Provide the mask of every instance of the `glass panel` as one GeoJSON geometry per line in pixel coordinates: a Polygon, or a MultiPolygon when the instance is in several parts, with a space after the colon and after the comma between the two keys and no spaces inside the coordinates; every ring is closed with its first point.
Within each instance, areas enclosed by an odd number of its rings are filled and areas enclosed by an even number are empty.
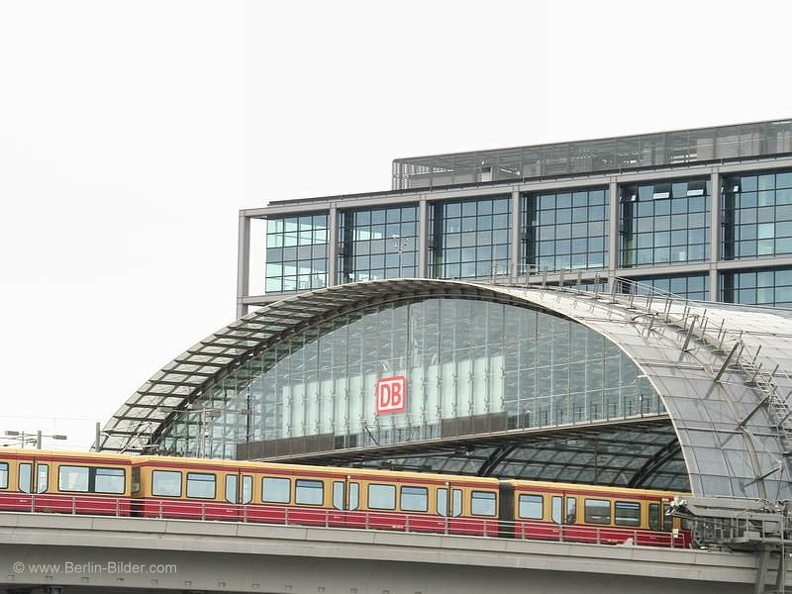
{"type": "Polygon", "coordinates": [[[428,489],[424,487],[402,486],[401,489],[401,509],[404,511],[420,511],[424,512],[428,510],[428,489]]]}
{"type": "Polygon", "coordinates": [[[181,497],[181,472],[175,471],[154,470],[152,473],[152,494],[156,496],[177,497],[181,497]]]}
{"type": "Polygon", "coordinates": [[[562,521],[562,496],[553,496],[552,498],[551,507],[552,521],[557,524],[560,524],[562,521]]]}
{"type": "Polygon", "coordinates": [[[19,468],[19,488],[21,492],[27,493],[31,493],[32,471],[32,464],[28,463],[20,463],[19,468]]]}
{"type": "Polygon", "coordinates": [[[207,473],[197,473],[187,472],[187,497],[194,498],[214,499],[216,495],[215,475],[207,473]]]}
{"type": "Polygon", "coordinates": [[[290,503],[291,499],[290,495],[291,487],[291,481],[287,478],[281,478],[265,477],[262,481],[262,501],[270,503],[290,503]]]}
{"type": "Polygon", "coordinates": [[[238,479],[237,475],[226,475],[225,488],[225,500],[230,503],[237,503],[237,493],[238,479]]]}
{"type": "Polygon", "coordinates": [[[341,481],[333,481],[333,505],[334,509],[343,510],[344,508],[344,490],[345,484],[341,481]]]}
{"type": "Polygon", "coordinates": [[[324,486],[322,482],[317,480],[310,480],[296,479],[296,486],[295,500],[297,504],[314,505],[322,505],[324,500],[323,491],[324,486]]]}
{"type": "Polygon", "coordinates": [[[542,520],[543,516],[543,496],[539,495],[533,495],[521,494],[519,497],[519,518],[542,520]]]}
{"type": "Polygon", "coordinates": [[[494,516],[496,512],[496,493],[480,491],[473,491],[471,494],[471,512],[473,515],[494,516]]]}
{"type": "Polygon", "coordinates": [[[359,499],[360,487],[359,483],[349,483],[349,502],[348,508],[353,511],[359,509],[359,499]]]}
{"type": "Polygon", "coordinates": [[[648,511],[649,527],[653,530],[661,530],[660,511],[660,505],[656,503],[650,503],[648,511]]]}
{"type": "Polygon", "coordinates": [[[611,515],[610,504],[609,500],[593,499],[586,498],[584,504],[585,508],[585,522],[592,524],[610,524],[610,519],[611,515]]]}
{"type": "Polygon", "coordinates": [[[63,465],[59,467],[58,478],[58,487],[59,491],[67,491],[88,492],[89,488],[89,468],[78,466],[67,466],[63,465]]]}
{"type": "Polygon", "coordinates": [[[126,472],[124,469],[109,468],[95,468],[95,482],[94,491],[98,493],[120,494],[124,494],[126,490],[125,480],[126,472]]]}
{"type": "Polygon", "coordinates": [[[9,467],[8,463],[2,462],[0,465],[0,489],[4,489],[8,488],[9,474],[9,467]]]}
{"type": "Polygon", "coordinates": [[[46,464],[38,464],[37,467],[37,484],[36,493],[45,493],[48,489],[49,466],[46,464]]]}
{"type": "Polygon", "coordinates": [[[249,475],[242,475],[242,496],[241,503],[246,504],[250,504],[252,500],[253,486],[253,477],[249,475]]]}
{"type": "Polygon", "coordinates": [[[575,524],[577,520],[576,511],[576,499],[573,497],[567,497],[566,502],[566,519],[565,523],[570,524],[575,524]]]}
{"type": "Polygon", "coordinates": [[[616,501],[614,505],[615,511],[615,525],[634,526],[640,526],[640,505],[638,502],[616,501]]]}
{"type": "Polygon", "coordinates": [[[395,504],[396,488],[392,485],[370,484],[368,487],[368,507],[372,509],[395,509],[395,504]]]}

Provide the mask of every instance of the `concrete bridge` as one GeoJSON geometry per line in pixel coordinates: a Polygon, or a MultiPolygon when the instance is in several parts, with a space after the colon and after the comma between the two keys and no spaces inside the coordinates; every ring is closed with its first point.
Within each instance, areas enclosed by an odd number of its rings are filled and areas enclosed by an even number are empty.
{"type": "Polygon", "coordinates": [[[174,520],[0,513],[0,590],[12,594],[182,593],[337,594],[502,594],[547,593],[628,594],[641,593],[707,594],[756,593],[785,590],[786,584],[776,584],[775,564],[765,569],[761,554],[599,545],[373,531],[174,520]]]}

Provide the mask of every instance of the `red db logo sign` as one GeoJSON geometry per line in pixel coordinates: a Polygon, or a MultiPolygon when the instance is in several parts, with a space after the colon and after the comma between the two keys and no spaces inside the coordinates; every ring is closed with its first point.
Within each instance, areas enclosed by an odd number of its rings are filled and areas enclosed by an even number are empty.
{"type": "Polygon", "coordinates": [[[404,376],[393,376],[395,377],[380,378],[377,383],[376,392],[376,414],[382,414],[401,412],[405,411],[406,397],[406,380],[404,376]]]}

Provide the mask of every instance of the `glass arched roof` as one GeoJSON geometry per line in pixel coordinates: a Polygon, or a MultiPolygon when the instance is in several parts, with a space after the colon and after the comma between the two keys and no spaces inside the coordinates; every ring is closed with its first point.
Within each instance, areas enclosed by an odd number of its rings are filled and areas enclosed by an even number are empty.
{"type": "MultiPolygon", "coordinates": [[[[190,348],[153,376],[121,406],[104,428],[100,445],[103,450],[142,452],[155,443],[164,425],[174,416],[187,412],[209,386],[241,367],[249,358],[268,353],[273,345],[304,332],[318,332],[330,319],[375,306],[407,300],[449,297],[486,300],[540,309],[584,325],[607,337],[627,354],[660,394],[669,417],[596,427],[579,426],[523,435],[474,436],[458,443],[411,444],[381,452],[389,460],[444,461],[446,472],[485,473],[589,482],[678,487],[680,476],[696,495],[729,495],[786,498],[790,497],[788,452],[792,443],[792,423],[787,397],[792,391],[792,326],[790,312],[685,301],[670,297],[629,295],[607,290],[595,292],[539,287],[503,287],[455,281],[417,279],[360,282],[326,288],[276,301],[238,320],[190,348]],[[649,477],[664,470],[677,476],[653,482],[649,477]],[[460,455],[449,457],[449,447],[460,455]]],[[[341,459],[339,451],[306,458],[307,461],[371,463],[372,450],[360,448],[341,459]]]]}

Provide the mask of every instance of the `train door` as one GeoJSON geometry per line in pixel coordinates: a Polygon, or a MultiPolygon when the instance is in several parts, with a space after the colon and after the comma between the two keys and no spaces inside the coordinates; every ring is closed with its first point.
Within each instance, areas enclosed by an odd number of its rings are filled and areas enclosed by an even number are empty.
{"type": "Polygon", "coordinates": [[[467,525],[469,521],[462,519],[463,505],[463,490],[459,488],[454,488],[447,482],[445,487],[439,487],[436,492],[436,502],[437,514],[445,519],[441,530],[446,533],[465,533],[473,531],[471,527],[467,525]]]}
{"type": "Polygon", "coordinates": [[[571,530],[563,528],[566,525],[574,525],[577,521],[577,502],[576,497],[565,495],[561,496],[557,495],[552,497],[551,506],[552,521],[561,526],[559,537],[562,540],[572,535],[571,530]]]}
{"type": "Polygon", "coordinates": [[[227,474],[225,478],[225,501],[234,505],[230,507],[228,515],[234,516],[237,520],[247,521],[247,515],[248,507],[252,500],[253,482],[253,477],[249,474],[245,474],[240,471],[234,474],[227,474]]]}
{"type": "Polygon", "coordinates": [[[352,481],[350,476],[346,476],[343,481],[337,480],[333,482],[333,511],[330,515],[330,524],[336,526],[344,526],[365,527],[366,524],[365,515],[359,512],[360,491],[360,485],[357,481],[352,481]]]}
{"type": "Polygon", "coordinates": [[[18,469],[18,487],[20,492],[31,495],[29,502],[31,511],[35,511],[42,507],[46,508],[47,504],[41,501],[36,495],[43,494],[49,490],[49,464],[34,460],[30,462],[20,462],[18,469]]]}

